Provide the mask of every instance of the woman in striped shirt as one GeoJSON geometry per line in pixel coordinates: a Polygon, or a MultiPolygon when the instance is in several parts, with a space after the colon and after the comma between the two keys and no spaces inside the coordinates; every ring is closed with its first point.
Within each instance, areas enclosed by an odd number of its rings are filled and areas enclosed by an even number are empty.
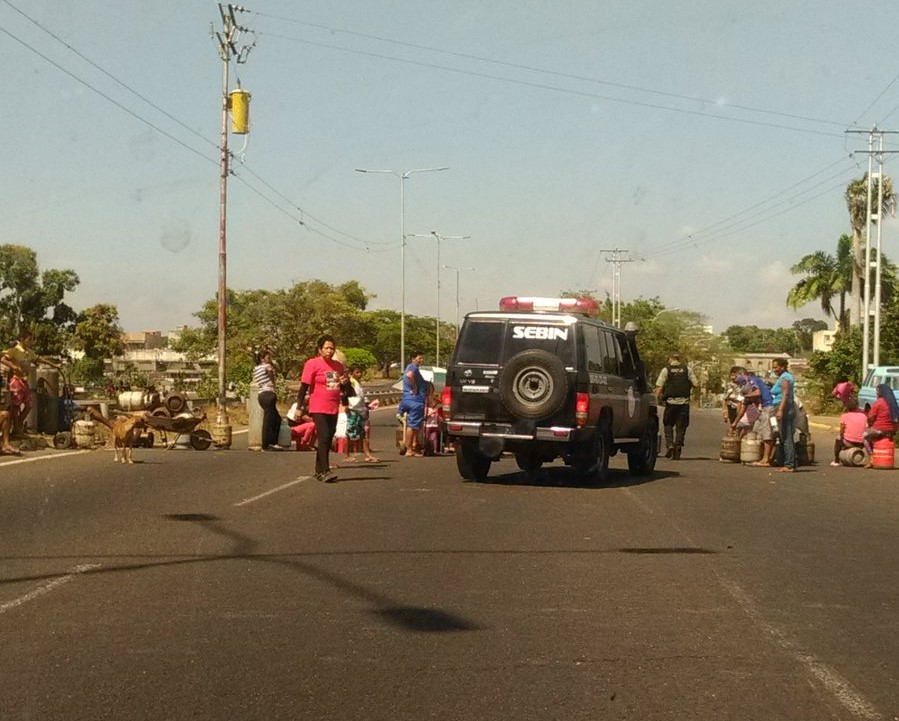
{"type": "Polygon", "coordinates": [[[262,451],[269,451],[282,450],[278,443],[278,439],[281,423],[281,419],[276,406],[277,398],[275,390],[275,372],[272,361],[272,353],[268,349],[259,352],[258,362],[253,371],[253,382],[258,390],[258,402],[263,410],[262,435],[262,451]]]}

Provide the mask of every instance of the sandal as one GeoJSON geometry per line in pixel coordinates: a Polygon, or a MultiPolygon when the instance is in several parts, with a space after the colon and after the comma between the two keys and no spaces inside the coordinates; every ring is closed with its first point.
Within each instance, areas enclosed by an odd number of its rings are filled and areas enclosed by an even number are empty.
{"type": "Polygon", "coordinates": [[[777,469],[777,472],[788,473],[790,473],[795,472],[795,468],[787,466],[784,466],[777,469]]]}
{"type": "Polygon", "coordinates": [[[749,464],[750,465],[754,467],[769,467],[772,465],[768,462],[757,461],[749,464]]]}
{"type": "Polygon", "coordinates": [[[372,456],[368,456],[364,458],[365,462],[367,462],[371,463],[375,462],[379,462],[379,458],[372,456]]]}

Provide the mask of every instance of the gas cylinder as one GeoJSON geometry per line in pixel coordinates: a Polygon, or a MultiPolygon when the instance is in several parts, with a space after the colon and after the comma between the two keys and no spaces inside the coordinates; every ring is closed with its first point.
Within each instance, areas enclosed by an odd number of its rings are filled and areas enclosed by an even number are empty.
{"type": "Polygon", "coordinates": [[[873,442],[872,467],[878,469],[894,469],[894,460],[895,450],[893,438],[879,438],[873,442]]]}
{"type": "Polygon", "coordinates": [[[74,422],[73,434],[75,446],[79,448],[93,448],[95,441],[95,423],[92,421],[79,420],[74,422]]]}
{"type": "Polygon", "coordinates": [[[839,461],[841,465],[853,467],[860,467],[865,465],[868,460],[868,455],[864,448],[856,447],[842,449],[839,453],[839,461]]]}
{"type": "Polygon", "coordinates": [[[756,438],[746,437],[741,441],[740,450],[740,461],[743,463],[754,463],[760,461],[762,457],[762,442],[756,438]]]}
{"type": "Polygon", "coordinates": [[[738,437],[731,435],[726,435],[721,439],[720,458],[721,461],[740,463],[741,451],[741,442],[738,437]]]}

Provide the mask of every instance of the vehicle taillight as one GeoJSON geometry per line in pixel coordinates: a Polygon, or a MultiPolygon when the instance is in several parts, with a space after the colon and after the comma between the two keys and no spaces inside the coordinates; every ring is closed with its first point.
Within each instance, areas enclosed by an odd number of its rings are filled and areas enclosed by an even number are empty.
{"type": "Polygon", "coordinates": [[[589,394],[580,392],[576,394],[575,417],[577,427],[583,427],[586,423],[588,418],[589,404],[589,394]]]}
{"type": "Polygon", "coordinates": [[[452,390],[450,386],[445,386],[442,391],[441,396],[441,402],[445,419],[449,419],[452,400],[452,390]]]}

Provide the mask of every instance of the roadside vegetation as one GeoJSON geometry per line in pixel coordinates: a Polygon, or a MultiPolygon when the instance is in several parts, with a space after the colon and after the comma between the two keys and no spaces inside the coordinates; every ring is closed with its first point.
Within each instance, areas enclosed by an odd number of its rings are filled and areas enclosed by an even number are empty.
{"type": "MultiPolygon", "coordinates": [[[[799,278],[784,301],[794,311],[816,303],[828,321],[805,317],[788,328],[769,329],[751,325],[732,325],[719,334],[711,333],[701,312],[668,307],[658,298],[640,298],[621,305],[619,318],[639,325],[641,351],[651,378],[664,366],[668,352],[676,350],[700,373],[702,397],[710,399],[721,391],[734,357],[748,353],[780,353],[809,359],[809,371],[804,377],[806,399],[819,409],[827,408],[830,388],[843,376],[859,385],[862,349],[861,314],[863,309],[867,178],[852,180],[845,192],[851,233],[839,236],[833,254],[823,249],[802,257],[790,269],[799,278]],[[832,350],[813,352],[812,334],[833,325],[838,329],[832,350]]],[[[355,279],[336,285],[313,279],[297,283],[288,289],[228,290],[227,381],[241,394],[245,393],[256,353],[264,345],[273,351],[283,379],[296,380],[305,359],[315,354],[316,339],[325,332],[334,334],[349,363],[361,365],[369,376],[389,377],[400,364],[400,313],[393,310],[370,310],[369,303],[376,297],[355,279]]],[[[0,340],[7,348],[24,328],[33,330],[41,354],[66,356],[72,350],[81,352],[71,366],[72,380],[83,384],[103,384],[104,360],[123,354],[122,331],[116,305],[102,303],[76,312],[65,300],[81,282],[73,269],[40,269],[35,252],[24,245],[0,245],[0,340]]],[[[881,364],[899,363],[899,281],[896,267],[885,255],[882,259],[881,364]]],[[[217,353],[217,299],[211,297],[195,314],[197,325],[182,329],[170,347],[193,359],[217,353]]],[[[436,319],[406,314],[406,347],[435,358],[436,319]]],[[[440,323],[441,356],[449,358],[455,339],[455,325],[440,323]]],[[[894,211],[895,199],[891,178],[884,177],[882,213],[894,211]]],[[[613,317],[612,299],[599,297],[606,321],[613,317]]],[[[561,290],[563,296],[596,297],[589,291],[561,290]]],[[[217,378],[206,382],[214,397],[217,378]]]]}

